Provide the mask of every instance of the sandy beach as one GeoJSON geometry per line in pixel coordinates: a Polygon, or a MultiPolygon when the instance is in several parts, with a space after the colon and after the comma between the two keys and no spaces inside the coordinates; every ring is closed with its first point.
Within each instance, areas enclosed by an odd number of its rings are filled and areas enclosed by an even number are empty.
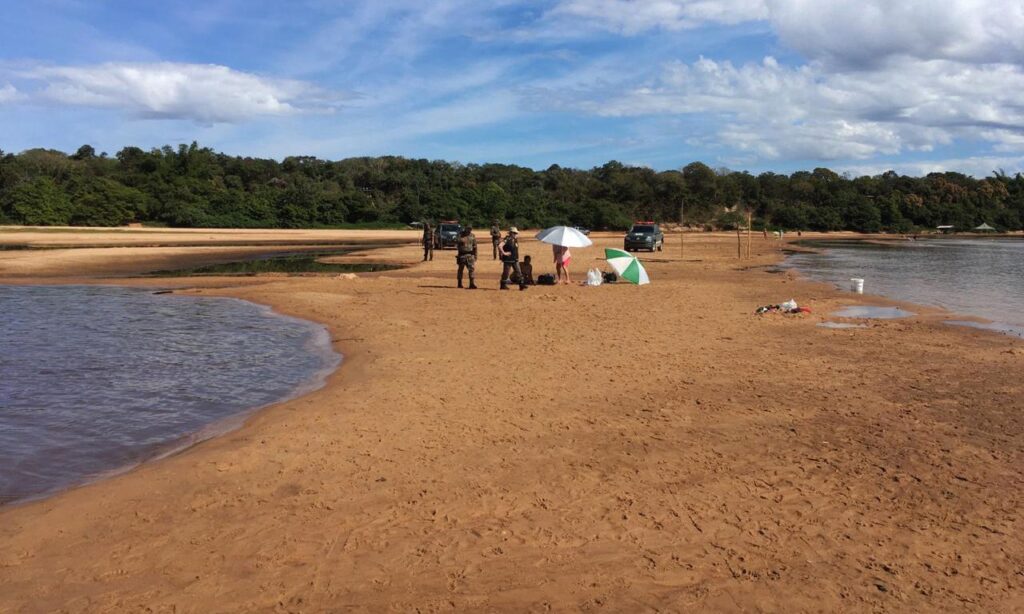
{"type": "MultiPolygon", "coordinates": [[[[1024,544],[1021,519],[1024,468],[1024,340],[943,325],[944,313],[915,307],[912,319],[869,322],[866,329],[830,330],[815,326],[841,305],[896,303],[842,292],[770,269],[782,257],[778,242],[754,236],[751,259],[737,260],[735,235],[700,234],[668,236],[665,252],[641,255],[653,281],[650,286],[540,287],[501,293],[484,231],[476,292],[455,289],[454,251],[438,251],[428,264],[415,243],[364,251],[342,259],[410,264],[406,269],[355,276],[133,278],[132,274],[265,252],[270,244],[302,245],[417,240],[413,231],[267,231],[3,232],[0,241],[55,249],[0,251],[0,283],[110,283],[175,288],[180,292],[248,299],[327,326],[344,361],[323,389],[255,414],[241,429],[121,475],[35,502],[0,508],[0,612],[653,611],[879,612],[1012,612],[1024,609],[1024,544]],[[755,307],[792,298],[814,310],[812,314],[754,316],[755,307]]],[[[578,282],[602,254],[597,247],[575,251],[571,272],[578,282]]],[[[537,273],[551,271],[549,246],[526,240],[537,273]]],[[[598,247],[621,247],[621,234],[594,234],[598,247]]]]}

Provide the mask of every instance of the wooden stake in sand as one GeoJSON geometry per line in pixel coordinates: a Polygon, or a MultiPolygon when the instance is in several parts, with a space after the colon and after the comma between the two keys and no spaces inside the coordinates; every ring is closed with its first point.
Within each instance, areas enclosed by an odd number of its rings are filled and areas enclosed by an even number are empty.
{"type": "Polygon", "coordinates": [[[747,215],[747,237],[746,256],[748,259],[751,258],[751,237],[752,215],[751,211],[748,208],[747,215]]]}
{"type": "Polygon", "coordinates": [[[685,200],[681,198],[680,207],[680,258],[682,259],[684,255],[684,237],[685,233],[684,226],[684,214],[685,200]]]}

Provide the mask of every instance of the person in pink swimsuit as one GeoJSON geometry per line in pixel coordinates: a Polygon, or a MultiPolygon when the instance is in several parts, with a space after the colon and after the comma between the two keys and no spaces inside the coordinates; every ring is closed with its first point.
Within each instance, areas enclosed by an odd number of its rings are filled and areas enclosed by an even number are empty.
{"type": "Polygon", "coordinates": [[[569,248],[565,246],[553,245],[553,251],[554,261],[556,268],[557,278],[560,283],[569,284],[571,283],[567,267],[571,259],[571,254],[569,248]]]}

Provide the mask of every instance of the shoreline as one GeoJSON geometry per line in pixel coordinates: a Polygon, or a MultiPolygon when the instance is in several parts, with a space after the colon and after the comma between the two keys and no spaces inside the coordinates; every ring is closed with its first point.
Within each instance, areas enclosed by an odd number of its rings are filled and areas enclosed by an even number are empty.
{"type": "MultiPolygon", "coordinates": [[[[205,280],[192,292],[243,297],[328,326],[333,347],[347,357],[323,389],[258,412],[240,429],[124,475],[0,513],[0,609],[120,609],[137,606],[189,609],[328,609],[345,605],[363,608],[491,609],[680,607],[791,609],[1001,609],[1020,601],[1012,570],[1023,553],[1002,538],[1018,523],[1014,494],[1022,483],[1021,418],[1011,411],[1022,387],[1008,371],[1020,367],[1021,345],[1003,336],[937,328],[926,316],[850,332],[816,329],[814,317],[754,317],[757,300],[785,293],[820,307],[850,301],[824,284],[736,268],[774,259],[775,246],[758,243],[754,260],[737,261],[732,237],[687,238],[687,250],[701,262],[679,262],[672,245],[648,264],[652,286],[532,288],[527,293],[494,293],[494,264],[482,262],[479,293],[454,292],[449,252],[428,266],[347,280],[324,277],[205,280]],[[650,335],[633,335],[621,313],[645,313],[650,335]],[[511,329],[516,350],[497,365],[492,351],[509,343],[511,329]]],[[[415,246],[383,250],[408,259],[415,246]]]]}
{"type": "MultiPolygon", "coordinates": [[[[814,246],[814,242],[828,242],[829,239],[817,238],[805,241],[813,245],[792,246],[784,251],[784,255],[776,268],[780,272],[793,270],[799,279],[824,284],[839,292],[844,292],[854,297],[874,297],[891,303],[895,306],[913,312],[916,316],[923,313],[942,315],[946,317],[944,323],[953,326],[967,327],[1016,338],[1024,338],[1024,323],[1018,323],[997,319],[987,315],[935,304],[930,304],[879,293],[869,293],[859,294],[850,291],[834,280],[817,279],[798,265],[787,262],[795,255],[811,253],[825,255],[830,246],[814,246]]],[[[874,244],[889,247],[894,241],[880,241],[871,237],[862,239],[854,238],[830,239],[835,243],[860,243],[874,244]]],[[[1020,239],[1024,237],[1004,235],[995,237],[980,235],[984,238],[999,239],[1014,238],[1020,239]]],[[[872,320],[872,317],[856,318],[845,317],[840,319],[857,319],[872,320]]],[[[941,235],[935,238],[947,239],[956,237],[941,235]]],[[[796,243],[806,243],[799,239],[796,243]]]]}
{"type": "MultiPolygon", "coordinates": [[[[0,500],[0,510],[37,502],[130,472],[141,466],[179,454],[205,441],[225,435],[242,427],[249,418],[259,412],[301,397],[324,387],[332,373],[340,367],[344,357],[335,351],[331,343],[331,335],[324,324],[279,313],[272,306],[233,297],[208,296],[209,299],[247,303],[263,317],[296,322],[309,329],[310,338],[303,348],[323,365],[277,399],[253,406],[242,408],[231,414],[215,418],[192,431],[171,437],[159,443],[152,443],[140,449],[140,457],[136,460],[120,466],[114,466],[92,474],[78,477],[66,484],[41,492],[16,498],[0,500]]],[[[80,284],[56,284],[67,287],[89,287],[98,286],[127,289],[154,294],[172,294],[172,290],[155,291],[137,286],[113,283],[95,284],[80,284]]],[[[2,283],[0,287],[21,285],[26,286],[41,285],[32,283],[2,283]]],[[[192,299],[188,293],[178,292],[178,298],[192,299]]]]}

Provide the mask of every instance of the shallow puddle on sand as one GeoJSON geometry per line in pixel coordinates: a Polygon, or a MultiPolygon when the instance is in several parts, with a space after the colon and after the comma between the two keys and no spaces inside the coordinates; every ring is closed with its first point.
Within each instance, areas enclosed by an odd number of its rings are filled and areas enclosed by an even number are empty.
{"type": "Polygon", "coordinates": [[[907,317],[915,315],[915,313],[898,308],[892,307],[864,306],[848,306],[830,314],[834,317],[876,319],[894,319],[907,317]]]}
{"type": "Polygon", "coordinates": [[[833,329],[847,329],[864,328],[868,328],[867,325],[863,324],[846,323],[826,321],[817,324],[818,327],[833,329]]]}

